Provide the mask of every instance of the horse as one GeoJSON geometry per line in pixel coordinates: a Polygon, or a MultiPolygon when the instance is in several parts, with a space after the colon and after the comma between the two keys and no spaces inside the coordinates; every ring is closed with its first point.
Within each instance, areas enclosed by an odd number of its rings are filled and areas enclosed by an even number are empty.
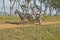
{"type": "Polygon", "coordinates": [[[20,18],[22,23],[23,23],[25,18],[27,18],[30,22],[35,23],[35,19],[33,19],[32,15],[31,15],[27,13],[23,13],[21,12],[17,9],[18,10],[15,10],[14,14],[18,14],[20,18]]]}

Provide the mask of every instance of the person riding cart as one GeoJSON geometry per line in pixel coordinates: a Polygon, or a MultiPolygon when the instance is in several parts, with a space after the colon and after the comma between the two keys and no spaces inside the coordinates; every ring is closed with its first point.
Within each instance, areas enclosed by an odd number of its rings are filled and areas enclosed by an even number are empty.
{"type": "Polygon", "coordinates": [[[36,13],[36,20],[39,20],[40,18],[40,14],[38,10],[36,13]]]}

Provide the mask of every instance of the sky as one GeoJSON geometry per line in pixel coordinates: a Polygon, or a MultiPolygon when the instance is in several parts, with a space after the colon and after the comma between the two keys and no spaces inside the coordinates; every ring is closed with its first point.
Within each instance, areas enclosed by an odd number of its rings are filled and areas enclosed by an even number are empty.
{"type": "MultiPolygon", "coordinates": [[[[8,8],[10,7],[9,2],[8,0],[5,0],[5,7],[7,12],[9,12],[10,9],[8,8]]],[[[3,11],[3,2],[1,2],[1,0],[0,1],[0,11],[3,11]]]]}
{"type": "MultiPolygon", "coordinates": [[[[10,5],[9,6],[10,2],[7,0],[5,0],[5,8],[7,9],[5,9],[8,14],[10,11],[10,7],[9,9],[10,5]]],[[[1,1],[3,0],[0,0],[0,11],[3,11],[2,7],[3,9],[3,3],[1,1]]],[[[42,6],[43,4],[42,8],[44,11],[45,8],[43,3],[42,6]]],[[[36,0],[36,4],[40,5],[38,0],[37,2],[36,0]]],[[[55,10],[51,13],[55,14],[56,13],[55,10]]],[[[49,9],[48,11],[49,8],[47,8],[47,13],[49,13],[49,9]]],[[[29,11],[30,14],[31,10],[31,8],[29,11]]],[[[14,12],[16,9],[16,8],[14,8],[14,12]]],[[[21,9],[20,7],[20,11],[23,11],[21,9]]],[[[14,6],[16,7],[16,5],[14,6]]],[[[21,0],[21,1],[22,1],[23,0],[21,0]]]]}

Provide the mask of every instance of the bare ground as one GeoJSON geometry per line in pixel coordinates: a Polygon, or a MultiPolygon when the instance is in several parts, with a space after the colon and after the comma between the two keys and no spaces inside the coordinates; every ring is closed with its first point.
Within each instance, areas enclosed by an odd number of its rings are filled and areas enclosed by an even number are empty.
{"type": "MultiPolygon", "coordinates": [[[[19,27],[25,27],[32,26],[36,26],[33,24],[28,24],[30,23],[26,24],[21,24],[15,23],[17,24],[11,23],[3,23],[5,24],[0,24],[0,29],[12,28],[19,27]]],[[[42,25],[47,25],[56,24],[60,24],[60,21],[55,21],[51,22],[45,21],[40,24],[42,25]]]]}

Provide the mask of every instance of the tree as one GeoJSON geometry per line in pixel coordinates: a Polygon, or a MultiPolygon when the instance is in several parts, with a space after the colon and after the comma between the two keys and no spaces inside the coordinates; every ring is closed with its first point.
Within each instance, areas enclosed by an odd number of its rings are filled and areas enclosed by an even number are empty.
{"type": "Polygon", "coordinates": [[[10,2],[10,17],[12,14],[13,8],[16,0],[12,1],[14,0],[9,0],[10,2]],[[12,4],[13,1],[13,6],[12,4]]]}
{"type": "Polygon", "coordinates": [[[3,2],[4,14],[6,16],[5,5],[5,1],[3,0],[3,2]]]}
{"type": "Polygon", "coordinates": [[[57,11],[58,8],[59,10],[60,6],[60,0],[43,0],[42,4],[43,2],[45,5],[45,11],[44,12],[46,13],[47,6],[48,8],[49,6],[50,14],[51,17],[52,10],[54,9],[57,11]],[[52,9],[52,8],[53,8],[53,9],[52,9]]]}
{"type": "Polygon", "coordinates": [[[54,0],[54,2],[52,4],[53,7],[56,11],[56,15],[57,15],[60,9],[60,0],[54,0]]]}

